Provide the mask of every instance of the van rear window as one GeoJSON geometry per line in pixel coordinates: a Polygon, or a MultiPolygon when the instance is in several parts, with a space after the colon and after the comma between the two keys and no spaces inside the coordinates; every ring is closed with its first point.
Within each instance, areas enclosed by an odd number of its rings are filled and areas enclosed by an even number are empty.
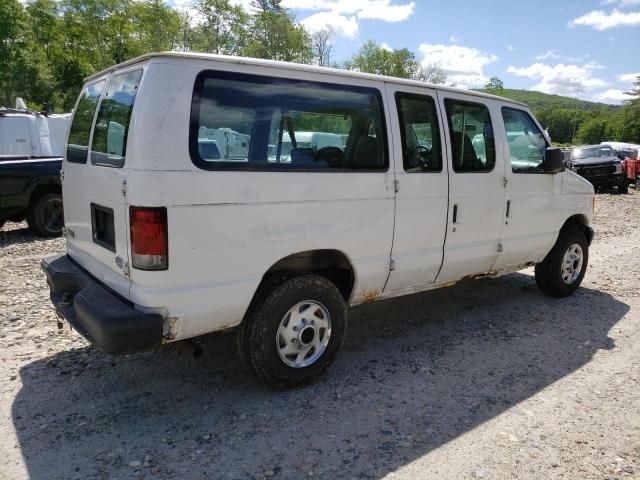
{"type": "Polygon", "coordinates": [[[92,144],[91,163],[97,165],[116,167],[122,167],[125,161],[127,137],[130,119],[137,91],[142,74],[142,70],[133,70],[125,73],[114,75],[109,79],[104,96],[100,104],[93,135],[92,144]]]}
{"type": "Polygon", "coordinates": [[[75,163],[86,163],[92,122],[100,96],[105,85],[105,79],[86,86],[82,92],[74,114],[69,133],[67,151],[67,161],[75,163]]]}
{"type": "Polygon", "coordinates": [[[196,166],[207,170],[320,171],[386,170],[388,166],[387,144],[381,95],[378,89],[226,72],[204,71],[197,77],[193,99],[190,130],[190,151],[192,160],[196,166]]]}

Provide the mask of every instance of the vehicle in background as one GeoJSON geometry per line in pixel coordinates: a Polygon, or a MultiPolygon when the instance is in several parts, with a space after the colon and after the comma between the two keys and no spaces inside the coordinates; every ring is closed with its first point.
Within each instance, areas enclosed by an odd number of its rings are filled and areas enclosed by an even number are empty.
{"type": "Polygon", "coordinates": [[[578,289],[586,271],[591,241],[594,189],[588,181],[565,169],[561,156],[525,104],[477,92],[355,72],[255,59],[184,53],[146,54],[88,77],[76,105],[63,167],[66,253],[42,260],[55,310],[97,347],[109,354],[133,353],[217,331],[236,329],[239,352],[260,379],[273,387],[290,387],[310,382],[326,370],[345,341],[348,306],[451,285],[461,279],[493,277],[535,266],[535,282],[544,294],[562,298],[578,289]],[[124,135],[108,127],[114,121],[125,128],[124,135]]]}
{"type": "Polygon", "coordinates": [[[68,128],[71,120],[71,114],[44,114],[27,110],[0,108],[0,159],[30,159],[39,158],[62,157],[64,150],[68,128]]]}
{"type": "Polygon", "coordinates": [[[215,155],[213,143],[218,150],[219,155],[218,159],[223,159],[231,161],[247,161],[249,152],[248,148],[250,140],[250,135],[242,134],[229,128],[212,128],[201,126],[198,131],[198,143],[202,142],[204,148],[209,150],[209,155],[215,155]]]}
{"type": "Polygon", "coordinates": [[[274,144],[269,144],[269,161],[279,163],[286,163],[291,162],[291,153],[292,149],[311,149],[314,153],[322,150],[329,151],[328,146],[342,151],[344,148],[344,142],[341,135],[333,133],[313,131],[283,131],[280,152],[274,144]]]}
{"type": "Polygon", "coordinates": [[[623,169],[623,165],[613,149],[607,145],[586,145],[588,146],[573,147],[567,166],[570,170],[585,178],[593,185],[596,190],[604,188],[612,188],[617,187],[620,193],[628,193],[628,182],[623,169]]]}
{"type": "Polygon", "coordinates": [[[634,185],[636,189],[640,188],[640,146],[635,146],[637,147],[620,150],[618,153],[622,160],[624,172],[630,185],[634,185]]]}
{"type": "Polygon", "coordinates": [[[63,223],[60,172],[67,133],[72,114],[45,114],[22,109],[14,109],[0,108],[0,228],[8,221],[20,222],[26,219],[31,230],[38,235],[47,236],[57,236],[62,232],[63,223]]]}

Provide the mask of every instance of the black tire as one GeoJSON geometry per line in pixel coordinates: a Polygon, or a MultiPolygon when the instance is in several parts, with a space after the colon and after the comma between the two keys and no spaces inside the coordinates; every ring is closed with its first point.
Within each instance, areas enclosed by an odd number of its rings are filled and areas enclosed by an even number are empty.
{"type": "MultiPolygon", "coordinates": [[[[320,377],[330,365],[344,342],[347,326],[346,303],[337,287],[324,277],[313,274],[303,274],[292,277],[280,277],[280,282],[270,282],[261,288],[250,308],[238,333],[238,345],[241,357],[263,383],[276,388],[290,388],[305,385],[320,377]],[[288,312],[298,305],[303,317],[307,307],[315,308],[319,304],[329,315],[330,334],[326,337],[328,342],[322,349],[318,349],[319,355],[310,365],[296,367],[289,365],[281,358],[278,345],[283,339],[277,336],[282,323],[286,329],[292,320],[288,312]]],[[[305,323],[295,340],[301,349],[304,348],[310,361],[316,355],[315,348],[311,346],[308,334],[317,336],[318,340],[325,338],[328,330],[310,326],[306,318],[300,321],[305,323]]],[[[323,315],[318,317],[309,317],[323,320],[323,315]]],[[[292,363],[296,359],[289,359],[292,363]]]]}
{"type": "MultiPolygon", "coordinates": [[[[585,275],[588,263],[588,243],[585,235],[576,225],[567,225],[561,231],[555,245],[542,262],[536,265],[535,270],[535,277],[538,288],[547,295],[554,297],[564,297],[572,294],[580,285],[585,275]],[[579,274],[574,278],[568,277],[569,283],[564,281],[562,269],[564,258],[570,247],[578,245],[582,252],[582,264],[580,267],[579,274]]],[[[576,267],[575,261],[572,267],[576,267]]]]}
{"type": "Polygon", "coordinates": [[[629,185],[627,181],[626,180],[623,184],[619,185],[618,190],[619,193],[622,194],[628,194],[629,190],[629,185]]]}
{"type": "Polygon", "coordinates": [[[61,235],[62,229],[64,225],[62,198],[59,193],[47,193],[38,198],[31,205],[27,214],[27,222],[31,230],[38,235],[48,237],[55,237],[61,235]]]}

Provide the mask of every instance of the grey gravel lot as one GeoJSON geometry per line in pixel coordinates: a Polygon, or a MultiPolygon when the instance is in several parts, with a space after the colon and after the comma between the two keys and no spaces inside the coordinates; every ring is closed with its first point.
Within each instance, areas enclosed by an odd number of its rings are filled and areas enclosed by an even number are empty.
{"type": "Polygon", "coordinates": [[[240,364],[231,334],[204,337],[204,357],[195,360],[172,345],[154,353],[119,357],[104,356],[68,328],[58,330],[38,260],[64,249],[63,241],[34,238],[23,224],[6,224],[0,237],[0,479],[227,479],[296,478],[356,479],[531,478],[640,479],[640,192],[627,195],[598,195],[596,207],[596,237],[591,250],[591,265],[581,289],[572,297],[560,300],[544,297],[537,291],[531,270],[495,279],[463,282],[454,287],[362,306],[351,311],[349,337],[335,365],[321,381],[307,388],[284,392],[265,389],[240,364]]]}

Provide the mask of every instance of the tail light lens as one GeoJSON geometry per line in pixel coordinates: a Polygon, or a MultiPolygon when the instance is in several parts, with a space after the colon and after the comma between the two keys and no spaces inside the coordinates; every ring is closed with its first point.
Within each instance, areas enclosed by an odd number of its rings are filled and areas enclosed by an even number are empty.
{"type": "Polygon", "coordinates": [[[144,270],[166,270],[168,267],[168,245],[167,222],[167,212],[165,207],[138,207],[132,206],[130,209],[130,229],[132,260],[132,266],[137,269],[144,270]]]}

